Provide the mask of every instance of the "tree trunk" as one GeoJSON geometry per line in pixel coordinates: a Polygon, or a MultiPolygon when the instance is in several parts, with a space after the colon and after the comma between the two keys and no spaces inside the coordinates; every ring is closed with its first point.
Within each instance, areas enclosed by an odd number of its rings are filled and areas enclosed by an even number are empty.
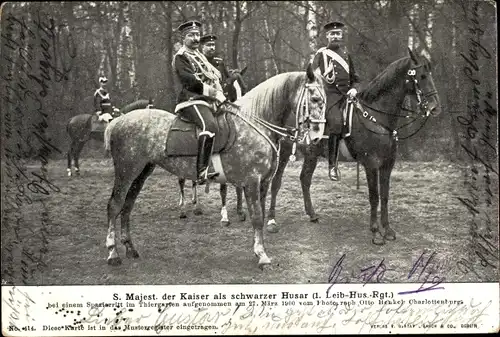
{"type": "Polygon", "coordinates": [[[234,69],[238,69],[238,50],[239,38],[241,30],[242,23],[241,16],[241,9],[240,5],[238,1],[234,1],[235,5],[235,10],[236,14],[232,39],[232,65],[234,69]]]}

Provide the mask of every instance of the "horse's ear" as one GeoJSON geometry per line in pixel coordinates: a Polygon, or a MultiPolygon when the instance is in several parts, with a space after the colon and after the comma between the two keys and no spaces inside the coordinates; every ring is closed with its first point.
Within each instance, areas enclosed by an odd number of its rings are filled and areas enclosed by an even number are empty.
{"type": "Polygon", "coordinates": [[[409,54],[412,60],[415,64],[418,64],[418,61],[414,53],[411,48],[408,47],[409,54]]]}
{"type": "Polygon", "coordinates": [[[313,64],[309,63],[308,64],[306,71],[307,76],[310,82],[316,81],[315,80],[315,75],[313,70],[312,65],[313,64]]]}
{"type": "Polygon", "coordinates": [[[246,73],[247,67],[246,65],[241,71],[240,74],[243,75],[244,75],[245,71],[246,73]]]}

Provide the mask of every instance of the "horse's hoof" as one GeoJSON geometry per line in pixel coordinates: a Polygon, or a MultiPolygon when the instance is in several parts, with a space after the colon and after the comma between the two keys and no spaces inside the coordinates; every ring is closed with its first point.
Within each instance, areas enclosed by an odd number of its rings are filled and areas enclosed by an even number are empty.
{"type": "Polygon", "coordinates": [[[203,213],[202,209],[196,208],[198,209],[195,209],[193,213],[196,215],[202,215],[203,213]]]}
{"type": "Polygon", "coordinates": [[[266,228],[269,233],[278,233],[279,231],[279,227],[276,222],[275,223],[274,221],[267,224],[266,228]]]}
{"type": "Polygon", "coordinates": [[[384,234],[384,239],[390,241],[394,241],[396,238],[396,234],[394,230],[390,228],[389,227],[386,231],[385,236],[384,234]]]}
{"type": "Polygon", "coordinates": [[[318,223],[319,222],[319,218],[316,214],[315,216],[310,217],[310,222],[314,223],[318,223]]]}
{"type": "Polygon", "coordinates": [[[108,265],[115,266],[121,265],[122,262],[120,257],[112,257],[114,258],[109,258],[107,262],[108,262],[108,265]]]}
{"type": "Polygon", "coordinates": [[[266,256],[265,257],[261,257],[259,260],[259,261],[258,265],[261,270],[263,270],[265,265],[267,265],[271,264],[271,260],[266,256]]]}
{"type": "Polygon", "coordinates": [[[80,172],[78,169],[76,172],[75,170],[75,175],[80,176],[80,172]]]}
{"type": "Polygon", "coordinates": [[[69,177],[73,176],[72,175],[71,169],[67,169],[67,176],[69,177]]]}
{"type": "Polygon", "coordinates": [[[381,232],[377,232],[379,231],[375,232],[373,238],[372,237],[372,242],[374,245],[381,246],[385,244],[384,236],[383,238],[380,233],[381,232]]]}
{"type": "Polygon", "coordinates": [[[139,255],[137,251],[135,250],[127,250],[126,253],[126,257],[128,258],[132,258],[136,259],[139,258],[139,255]]]}
{"type": "Polygon", "coordinates": [[[247,221],[246,220],[246,213],[242,212],[243,213],[238,213],[240,223],[241,222],[247,221]]]}
{"type": "Polygon", "coordinates": [[[181,212],[183,213],[180,213],[179,218],[183,219],[186,218],[187,218],[187,216],[185,212],[181,212]]]}
{"type": "Polygon", "coordinates": [[[230,221],[229,220],[227,221],[221,221],[222,226],[225,227],[229,226],[230,225],[230,221]]]}

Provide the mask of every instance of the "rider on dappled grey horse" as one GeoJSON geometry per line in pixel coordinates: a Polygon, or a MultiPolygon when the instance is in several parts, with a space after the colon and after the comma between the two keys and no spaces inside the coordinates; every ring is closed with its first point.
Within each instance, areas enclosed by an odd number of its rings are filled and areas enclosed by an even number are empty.
{"type": "Polygon", "coordinates": [[[115,109],[112,105],[109,93],[107,90],[107,86],[108,80],[105,76],[99,78],[99,83],[100,87],[95,91],[94,96],[94,107],[99,121],[103,121],[108,122],[113,119],[112,114],[115,110],[115,109]]]}
{"type": "Polygon", "coordinates": [[[221,84],[221,73],[207,59],[199,50],[201,23],[197,21],[189,21],[181,24],[178,28],[183,37],[183,45],[174,56],[173,67],[182,87],[177,99],[176,112],[183,117],[195,123],[201,130],[198,139],[197,170],[198,179],[197,184],[202,185],[208,180],[216,177],[218,173],[208,173],[209,165],[215,136],[217,132],[217,124],[213,114],[216,108],[215,102],[223,103],[226,99],[221,84]]]}
{"type": "Polygon", "coordinates": [[[320,48],[316,53],[313,62],[313,69],[319,68],[325,80],[329,84],[324,87],[327,94],[327,116],[330,116],[328,121],[329,135],[329,175],[331,180],[336,181],[340,180],[340,175],[338,169],[338,165],[339,143],[343,136],[343,116],[342,105],[345,101],[345,95],[352,99],[356,96],[359,89],[360,80],[354,68],[351,56],[346,49],[346,41],[344,35],[344,24],[340,22],[330,22],[323,27],[328,41],[328,46],[320,48]]]}

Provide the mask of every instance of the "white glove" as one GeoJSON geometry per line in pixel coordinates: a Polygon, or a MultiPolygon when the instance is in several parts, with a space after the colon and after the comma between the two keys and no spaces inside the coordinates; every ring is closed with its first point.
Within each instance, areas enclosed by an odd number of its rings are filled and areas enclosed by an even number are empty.
{"type": "Polygon", "coordinates": [[[355,98],[355,97],[357,94],[357,90],[355,88],[351,88],[347,93],[347,94],[351,99],[355,98]]]}
{"type": "Polygon", "coordinates": [[[226,98],[223,93],[224,92],[220,91],[217,90],[215,97],[219,102],[220,103],[224,102],[226,99],[226,98]]]}

